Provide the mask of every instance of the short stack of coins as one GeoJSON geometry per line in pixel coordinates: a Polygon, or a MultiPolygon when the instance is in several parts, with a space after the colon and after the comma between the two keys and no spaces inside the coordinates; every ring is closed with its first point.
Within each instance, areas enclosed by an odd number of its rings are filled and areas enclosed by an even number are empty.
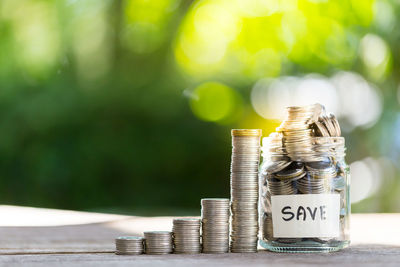
{"type": "Polygon", "coordinates": [[[217,198],[210,198],[206,199],[201,200],[202,238],[202,253],[225,253],[229,252],[229,199],[217,198]]]}
{"type": "Polygon", "coordinates": [[[200,235],[200,229],[201,223],[200,219],[188,218],[183,218],[181,219],[174,219],[173,222],[174,251],[174,253],[181,254],[195,254],[201,252],[200,235]]]}
{"type": "Polygon", "coordinates": [[[164,254],[168,254],[173,252],[173,247],[172,232],[168,231],[152,231],[148,232],[144,232],[145,242],[145,250],[146,254],[160,255],[164,254]]]}
{"type": "Polygon", "coordinates": [[[231,252],[257,252],[258,230],[258,199],[259,195],[258,178],[258,173],[260,149],[260,138],[263,132],[258,129],[235,129],[231,131],[232,137],[231,179],[230,181],[231,189],[231,211],[232,215],[231,220],[231,241],[230,246],[231,252]]]}
{"type": "Polygon", "coordinates": [[[144,249],[144,243],[143,245],[144,240],[143,237],[131,236],[122,236],[124,237],[119,237],[115,239],[116,249],[115,253],[118,255],[138,255],[143,253],[144,249]]]}

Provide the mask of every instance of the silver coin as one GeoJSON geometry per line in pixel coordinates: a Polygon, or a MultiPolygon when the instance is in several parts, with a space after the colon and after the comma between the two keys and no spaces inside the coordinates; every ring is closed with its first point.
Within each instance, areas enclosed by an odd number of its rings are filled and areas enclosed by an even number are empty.
{"type": "Polygon", "coordinates": [[[116,249],[115,253],[118,255],[135,255],[142,254],[144,250],[144,246],[143,245],[144,239],[143,237],[133,236],[121,236],[123,237],[118,237],[115,239],[116,249]]]}
{"type": "Polygon", "coordinates": [[[173,232],[165,231],[151,231],[147,232],[144,232],[145,240],[145,253],[148,254],[168,254],[173,252],[172,233],[173,232]]]}
{"type": "Polygon", "coordinates": [[[334,115],[335,114],[331,114],[330,113],[329,118],[335,129],[336,135],[334,136],[341,136],[341,129],[339,123],[334,115]]]}
{"type": "Polygon", "coordinates": [[[315,124],[318,136],[317,134],[317,136],[329,137],[330,135],[329,131],[326,128],[323,124],[323,123],[318,121],[316,122],[315,123],[315,124]]]}
{"type": "Polygon", "coordinates": [[[182,218],[178,219],[173,219],[173,233],[174,239],[173,237],[174,247],[174,253],[185,254],[193,254],[201,252],[200,235],[200,230],[201,220],[193,218],[182,218]]]}
{"type": "Polygon", "coordinates": [[[203,253],[219,253],[228,252],[229,228],[229,199],[202,199],[201,203],[202,207],[202,227],[202,247],[203,253]]]}
{"type": "MultiPolygon", "coordinates": [[[[231,219],[231,230],[230,234],[231,238],[231,247],[236,248],[238,243],[246,243],[250,242],[256,249],[257,245],[257,240],[255,242],[252,234],[257,235],[258,229],[257,209],[258,199],[258,175],[260,150],[260,138],[259,136],[251,138],[238,138],[233,135],[232,140],[231,175],[230,177],[231,195],[230,209],[232,214],[231,219]],[[243,232],[247,233],[244,238],[239,239],[243,232]]],[[[203,245],[203,251],[207,251],[204,247],[204,242],[203,245]]],[[[229,250],[229,246],[223,248],[229,250]]]]}
{"type": "Polygon", "coordinates": [[[328,116],[322,116],[324,117],[320,117],[320,122],[322,122],[326,129],[329,133],[329,136],[337,136],[336,129],[331,120],[328,116]]]}
{"type": "Polygon", "coordinates": [[[274,161],[276,162],[272,162],[267,166],[262,167],[265,169],[267,173],[273,173],[278,172],[284,169],[292,163],[289,161],[274,161]]]}

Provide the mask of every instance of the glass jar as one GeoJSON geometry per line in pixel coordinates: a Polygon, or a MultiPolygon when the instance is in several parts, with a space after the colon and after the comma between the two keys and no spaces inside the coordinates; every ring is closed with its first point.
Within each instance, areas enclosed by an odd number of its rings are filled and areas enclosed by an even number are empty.
{"type": "Polygon", "coordinates": [[[267,137],[263,138],[262,155],[263,160],[260,166],[259,178],[260,186],[260,245],[269,250],[279,252],[323,252],[336,251],[346,247],[350,244],[349,231],[350,204],[349,193],[349,185],[350,181],[349,168],[345,161],[345,139],[341,137],[311,137],[311,149],[300,151],[292,156],[282,144],[282,134],[275,133],[267,137]]]}

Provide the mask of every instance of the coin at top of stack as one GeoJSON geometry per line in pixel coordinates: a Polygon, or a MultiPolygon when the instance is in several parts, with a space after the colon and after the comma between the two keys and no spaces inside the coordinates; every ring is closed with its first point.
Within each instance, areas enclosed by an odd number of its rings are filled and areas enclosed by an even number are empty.
{"type": "Polygon", "coordinates": [[[260,129],[232,129],[231,132],[232,136],[239,137],[243,136],[252,137],[257,137],[262,135],[262,130],[260,129]]]}
{"type": "Polygon", "coordinates": [[[145,240],[145,250],[146,254],[152,254],[156,255],[167,254],[174,252],[173,251],[172,232],[168,231],[152,231],[148,232],[144,232],[145,240]]]}
{"type": "Polygon", "coordinates": [[[231,189],[231,201],[230,206],[232,215],[231,220],[231,245],[230,243],[231,252],[257,252],[258,228],[258,172],[260,148],[260,139],[262,132],[258,129],[235,129],[231,131],[232,137],[231,179],[230,183],[231,189]]]}
{"type": "Polygon", "coordinates": [[[183,254],[193,254],[201,252],[200,235],[200,229],[201,223],[200,219],[190,218],[181,218],[173,220],[173,225],[174,247],[174,253],[183,254]]]}
{"type": "Polygon", "coordinates": [[[289,157],[294,161],[313,161],[312,154],[313,154],[312,147],[312,131],[309,126],[316,120],[318,120],[318,116],[322,111],[322,105],[316,104],[312,105],[301,107],[287,107],[287,113],[288,113],[287,117],[277,129],[278,132],[282,132],[283,136],[283,143],[287,152],[289,157]]]}
{"type": "Polygon", "coordinates": [[[225,253],[229,252],[229,199],[221,198],[209,198],[205,199],[201,199],[202,232],[202,243],[203,253],[225,253]]]}
{"type": "Polygon", "coordinates": [[[142,254],[144,249],[143,246],[143,241],[144,241],[143,237],[131,236],[123,236],[115,239],[116,249],[115,253],[118,255],[135,255],[142,254]]]}

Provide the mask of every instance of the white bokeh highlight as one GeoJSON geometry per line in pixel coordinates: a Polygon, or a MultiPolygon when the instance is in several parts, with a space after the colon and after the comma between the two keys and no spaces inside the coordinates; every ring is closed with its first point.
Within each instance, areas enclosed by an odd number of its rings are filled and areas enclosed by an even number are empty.
{"type": "Polygon", "coordinates": [[[351,203],[356,203],[361,201],[376,194],[380,189],[383,181],[384,175],[384,170],[382,165],[380,161],[373,158],[369,157],[362,160],[354,162],[350,164],[351,184],[350,188],[351,188],[350,192],[351,198],[351,203]]]}
{"type": "Polygon", "coordinates": [[[282,77],[275,79],[269,79],[267,78],[259,80],[254,86],[251,93],[251,102],[254,109],[259,115],[267,119],[275,119],[282,120],[285,115],[285,107],[290,106],[299,106],[320,103],[324,105],[328,111],[334,113],[338,118],[346,121],[344,131],[350,131],[357,127],[368,128],[374,125],[379,119],[382,112],[383,102],[381,93],[377,88],[369,83],[361,76],[355,73],[349,72],[338,72],[332,78],[327,78],[321,75],[313,74],[302,77],[282,77]]]}

